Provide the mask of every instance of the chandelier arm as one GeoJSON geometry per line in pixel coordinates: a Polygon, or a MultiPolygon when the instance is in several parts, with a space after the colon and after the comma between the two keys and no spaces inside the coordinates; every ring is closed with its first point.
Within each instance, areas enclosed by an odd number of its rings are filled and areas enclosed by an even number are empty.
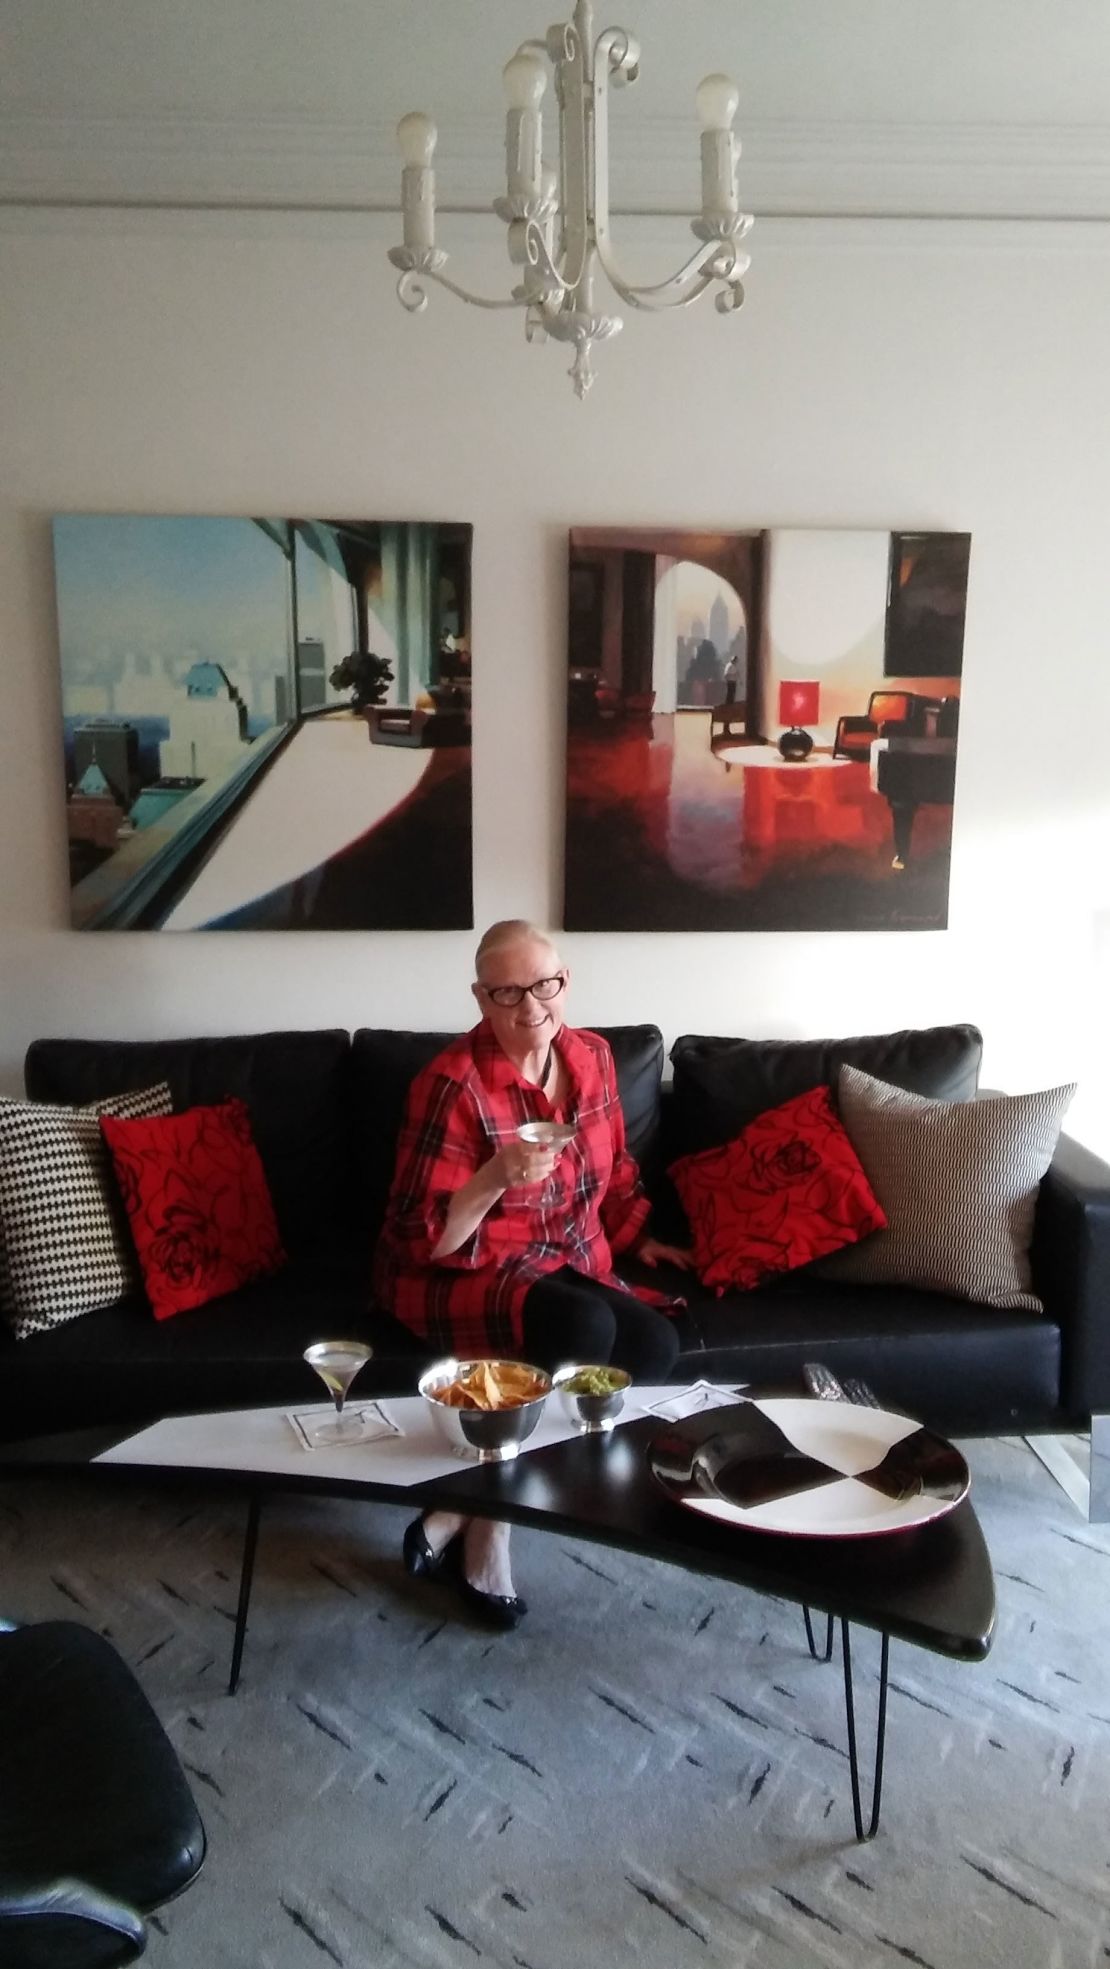
{"type": "Polygon", "coordinates": [[[548,298],[557,301],[564,295],[571,284],[550,253],[542,228],[535,220],[527,222],[524,239],[526,260],[532,276],[528,297],[532,300],[548,298]]]}
{"type": "Polygon", "coordinates": [[[432,281],[467,304],[486,310],[518,310],[530,306],[530,297],[489,298],[471,293],[441,272],[429,269],[403,271],[398,279],[396,292],[402,306],[410,313],[422,312],[426,308],[428,297],[423,284],[427,281],[432,281]]]}
{"type": "MultiPolygon", "coordinates": [[[[598,37],[594,55],[592,83],[595,181],[595,232],[598,261],[612,287],[629,305],[647,311],[692,303],[717,280],[732,282],[749,266],[748,256],[738,254],[735,236],[701,245],[672,277],[650,285],[635,285],[621,273],[613,253],[608,198],[609,170],[608,122],[608,96],[611,72],[621,74],[630,57],[629,38],[623,29],[608,29],[598,37]]],[[[738,222],[738,236],[750,229],[751,218],[738,222]]]]}
{"type": "Polygon", "coordinates": [[[700,246],[677,272],[664,281],[648,285],[635,285],[625,279],[616,266],[609,251],[603,251],[599,240],[598,258],[613,289],[630,305],[646,311],[658,311],[669,307],[687,305],[709,289],[715,282],[735,283],[750,263],[749,256],[738,252],[734,242],[722,241],[700,246]]]}
{"type": "Polygon", "coordinates": [[[592,74],[589,78],[593,109],[593,210],[594,234],[598,258],[605,271],[609,275],[608,254],[610,233],[609,184],[608,99],[610,70],[610,54],[613,44],[621,38],[621,30],[608,29],[599,36],[593,54],[592,74]]]}
{"type": "Polygon", "coordinates": [[[589,12],[580,7],[573,22],[562,23],[549,31],[548,52],[554,66],[556,94],[559,107],[559,206],[561,223],[558,255],[562,269],[560,277],[564,291],[577,289],[587,270],[590,240],[590,134],[586,109],[591,44],[580,30],[583,23],[588,24],[589,12]]]}

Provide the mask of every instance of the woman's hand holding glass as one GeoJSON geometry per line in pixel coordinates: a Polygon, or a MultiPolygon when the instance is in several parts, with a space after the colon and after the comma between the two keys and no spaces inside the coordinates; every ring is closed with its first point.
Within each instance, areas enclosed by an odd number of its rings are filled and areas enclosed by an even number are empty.
{"type": "Polygon", "coordinates": [[[452,1196],[441,1235],[430,1254],[432,1264],[453,1254],[473,1233],[501,1196],[511,1190],[543,1184],[550,1177],[573,1129],[560,1125],[535,1122],[523,1125],[488,1158],[452,1196]],[[536,1141],[525,1138],[536,1127],[542,1132],[555,1129],[562,1139],[536,1141]]]}
{"type": "Polygon", "coordinates": [[[508,1189],[544,1182],[552,1174],[561,1152],[560,1147],[528,1143],[514,1138],[504,1144],[492,1159],[499,1184],[508,1189]]]}

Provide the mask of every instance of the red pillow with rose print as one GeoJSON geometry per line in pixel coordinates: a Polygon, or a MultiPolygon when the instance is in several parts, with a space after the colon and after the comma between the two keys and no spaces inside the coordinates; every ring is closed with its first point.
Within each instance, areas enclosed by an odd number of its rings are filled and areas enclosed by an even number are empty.
{"type": "Polygon", "coordinates": [[[834,1112],[828,1086],[818,1086],[755,1118],[735,1140],[721,1147],[681,1159],[669,1168],[692,1229],[694,1266],[702,1283],[721,1294],[730,1287],[752,1289],[770,1276],[789,1271],[852,1244],[886,1225],[886,1218],[846,1132],[834,1112]]]}
{"type": "Polygon", "coordinates": [[[241,1099],[231,1098],[217,1105],[193,1108],[177,1115],[131,1121],[101,1116],[101,1128],[119,1184],[147,1294],[156,1319],[200,1306],[282,1266],[286,1261],[262,1164],[252,1134],[248,1109],[241,1099]]]}

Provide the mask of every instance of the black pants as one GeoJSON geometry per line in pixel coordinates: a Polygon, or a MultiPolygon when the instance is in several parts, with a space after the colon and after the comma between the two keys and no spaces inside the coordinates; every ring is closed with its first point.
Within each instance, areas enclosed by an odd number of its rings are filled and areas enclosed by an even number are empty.
{"type": "Polygon", "coordinates": [[[679,1342],[673,1322],[664,1312],[565,1267],[537,1281],[529,1290],[523,1306],[523,1347],[527,1360],[550,1371],[567,1363],[612,1364],[630,1372],[635,1380],[651,1383],[666,1382],[678,1356],[679,1342]]]}

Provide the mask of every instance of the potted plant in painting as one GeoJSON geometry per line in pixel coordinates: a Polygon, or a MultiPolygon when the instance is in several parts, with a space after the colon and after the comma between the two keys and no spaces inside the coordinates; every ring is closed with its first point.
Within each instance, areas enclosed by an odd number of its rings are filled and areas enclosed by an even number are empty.
{"type": "Polygon", "coordinates": [[[350,688],[352,709],[360,713],[384,701],[388,685],[394,680],[390,662],[369,651],[355,651],[340,661],[330,672],[330,683],[334,689],[350,688]]]}

